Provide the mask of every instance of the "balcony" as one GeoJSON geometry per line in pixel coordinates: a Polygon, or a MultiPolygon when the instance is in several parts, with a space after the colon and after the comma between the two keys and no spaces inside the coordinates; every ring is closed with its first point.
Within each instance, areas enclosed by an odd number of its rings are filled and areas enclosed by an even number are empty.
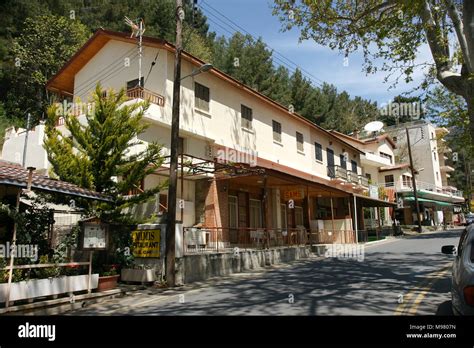
{"type": "Polygon", "coordinates": [[[388,166],[392,165],[390,159],[381,156],[373,153],[367,152],[363,155],[361,155],[361,163],[364,164],[375,166],[388,166]]]}
{"type": "Polygon", "coordinates": [[[141,99],[149,101],[149,102],[157,105],[162,107],[165,103],[165,99],[164,97],[160,95],[150,91],[142,87],[133,87],[135,88],[128,89],[126,92],[127,97],[130,99],[141,99]]]}
{"type": "MultiPolygon", "coordinates": [[[[442,195],[455,198],[458,200],[463,200],[463,192],[458,190],[454,187],[450,186],[444,186],[442,187],[434,185],[434,184],[416,180],[417,191],[424,191],[426,195],[432,196],[431,199],[436,199],[436,195],[442,195]]],[[[396,188],[398,192],[402,192],[413,191],[412,183],[413,182],[410,181],[399,184],[398,183],[396,188]]],[[[388,187],[395,187],[395,183],[383,183],[378,186],[387,188],[388,187]]]]}
{"type": "Polygon", "coordinates": [[[331,179],[343,181],[347,181],[348,179],[347,170],[341,167],[336,165],[337,166],[328,166],[328,174],[327,174],[331,179]]]}
{"type": "Polygon", "coordinates": [[[360,175],[358,176],[359,180],[359,185],[364,186],[362,187],[368,188],[369,186],[369,181],[367,177],[360,175]]]}
{"type": "Polygon", "coordinates": [[[348,176],[347,180],[352,183],[358,185],[359,185],[359,176],[358,174],[351,171],[348,171],[348,176]]]}
{"type": "Polygon", "coordinates": [[[443,172],[452,172],[456,170],[452,167],[448,165],[444,165],[440,167],[440,170],[443,172]]]}

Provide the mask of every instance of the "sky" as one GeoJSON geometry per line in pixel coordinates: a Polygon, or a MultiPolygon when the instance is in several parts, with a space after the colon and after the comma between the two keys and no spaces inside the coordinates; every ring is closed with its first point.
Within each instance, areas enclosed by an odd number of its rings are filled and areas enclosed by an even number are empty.
{"type": "MultiPolygon", "coordinates": [[[[395,96],[411,90],[420,84],[423,78],[423,73],[421,69],[415,70],[413,83],[407,84],[401,79],[397,86],[389,90],[391,83],[383,83],[387,72],[378,72],[374,74],[367,75],[362,71],[363,55],[358,53],[350,55],[346,64],[344,64],[344,56],[337,51],[333,51],[329,48],[317,44],[313,41],[305,41],[299,44],[299,29],[294,29],[288,32],[282,32],[280,23],[277,16],[273,16],[271,6],[273,1],[267,0],[199,0],[198,3],[208,19],[210,30],[229,38],[230,33],[240,29],[236,28],[232,29],[227,25],[228,21],[213,10],[213,8],[220,12],[255,37],[261,36],[266,44],[318,79],[317,82],[324,81],[335,85],[340,92],[346,90],[352,97],[359,96],[376,102],[380,105],[388,104],[395,96]]],[[[427,45],[420,49],[418,63],[432,60],[427,45]]]]}

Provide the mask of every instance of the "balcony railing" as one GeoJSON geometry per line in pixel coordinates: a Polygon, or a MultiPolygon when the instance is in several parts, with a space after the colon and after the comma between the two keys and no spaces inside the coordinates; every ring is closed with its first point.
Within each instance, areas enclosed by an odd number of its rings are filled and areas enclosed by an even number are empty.
{"type": "Polygon", "coordinates": [[[159,106],[164,106],[165,101],[164,97],[160,95],[150,91],[142,87],[133,87],[135,88],[128,89],[126,92],[127,97],[131,99],[141,99],[149,101],[151,103],[155,104],[159,106]]]}
{"type": "Polygon", "coordinates": [[[328,166],[328,176],[333,179],[341,179],[346,180],[348,179],[347,170],[341,167],[336,165],[337,166],[328,166]]]}
{"type": "MultiPolygon", "coordinates": [[[[431,191],[432,192],[458,197],[463,197],[463,191],[457,190],[452,187],[440,187],[433,184],[417,180],[416,181],[417,190],[431,191]]],[[[413,190],[412,183],[411,181],[407,182],[403,182],[400,187],[401,190],[413,190]]],[[[394,187],[395,183],[391,182],[389,183],[384,183],[378,185],[384,187],[394,187]]]]}
{"type": "Polygon", "coordinates": [[[359,175],[357,173],[350,171],[348,171],[348,181],[354,184],[359,184],[359,175]]]}
{"type": "Polygon", "coordinates": [[[361,175],[357,176],[359,177],[359,184],[364,187],[369,187],[369,182],[367,177],[361,175]]]}

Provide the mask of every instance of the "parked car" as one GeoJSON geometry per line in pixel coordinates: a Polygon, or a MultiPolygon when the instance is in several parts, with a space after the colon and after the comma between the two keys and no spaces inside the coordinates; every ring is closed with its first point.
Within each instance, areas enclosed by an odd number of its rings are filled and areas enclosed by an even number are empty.
{"type": "Polygon", "coordinates": [[[472,223],[462,232],[457,249],[454,245],[446,245],[442,247],[442,252],[445,254],[455,255],[452,271],[452,287],[451,291],[452,297],[452,305],[454,314],[459,315],[474,315],[474,226],[472,223]]]}
{"type": "Polygon", "coordinates": [[[474,223],[474,214],[472,213],[468,213],[467,215],[466,213],[465,220],[465,225],[468,226],[473,223],[474,223]]]}

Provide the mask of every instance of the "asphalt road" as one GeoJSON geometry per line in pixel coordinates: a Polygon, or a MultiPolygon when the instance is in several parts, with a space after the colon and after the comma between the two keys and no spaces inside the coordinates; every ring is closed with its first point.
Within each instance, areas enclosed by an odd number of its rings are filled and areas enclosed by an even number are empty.
{"type": "Polygon", "coordinates": [[[365,246],[363,260],[317,257],[280,266],[265,271],[241,274],[199,286],[191,285],[178,290],[171,290],[163,293],[152,289],[137,291],[127,296],[91,305],[76,311],[68,313],[74,315],[399,315],[450,314],[450,283],[452,256],[444,255],[440,252],[442,245],[451,244],[457,245],[461,230],[455,230],[394,239],[365,246]]]}

